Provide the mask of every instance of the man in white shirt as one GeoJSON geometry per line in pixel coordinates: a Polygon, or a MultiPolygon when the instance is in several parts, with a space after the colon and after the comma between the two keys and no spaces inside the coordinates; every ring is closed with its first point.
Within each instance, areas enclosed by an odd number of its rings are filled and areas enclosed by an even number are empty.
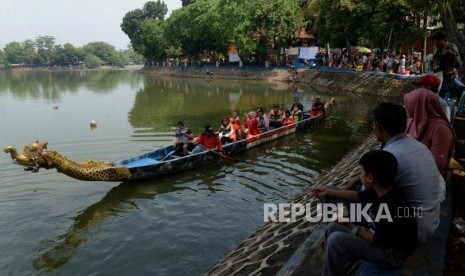
{"type": "Polygon", "coordinates": [[[418,229],[418,242],[425,242],[433,235],[439,223],[439,214],[440,210],[439,199],[439,173],[433,157],[429,149],[419,142],[405,134],[407,119],[406,110],[400,105],[389,103],[383,103],[374,108],[374,131],[377,138],[383,145],[383,150],[390,152],[397,158],[398,164],[398,170],[396,178],[396,183],[405,195],[411,205],[417,212],[416,216],[418,229]]]}

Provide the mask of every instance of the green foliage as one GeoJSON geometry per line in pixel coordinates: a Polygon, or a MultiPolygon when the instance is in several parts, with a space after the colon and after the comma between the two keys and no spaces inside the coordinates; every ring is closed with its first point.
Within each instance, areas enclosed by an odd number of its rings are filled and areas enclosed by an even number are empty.
{"type": "Polygon", "coordinates": [[[23,59],[25,55],[24,52],[24,48],[22,44],[18,42],[10,42],[3,48],[6,58],[7,62],[10,64],[19,64],[23,63],[23,59]]]}
{"type": "Polygon", "coordinates": [[[169,47],[165,49],[166,56],[169,58],[172,58],[181,57],[183,53],[181,48],[179,45],[178,47],[174,46],[169,46],[169,47]]]}
{"type": "Polygon", "coordinates": [[[36,38],[36,44],[37,48],[38,56],[35,60],[35,63],[39,66],[50,66],[54,53],[55,38],[52,36],[40,36],[36,38]]]}
{"type": "Polygon", "coordinates": [[[120,26],[123,32],[132,40],[136,38],[138,34],[138,30],[141,23],[147,17],[145,13],[140,9],[136,9],[126,13],[122,20],[122,22],[120,26]]]}
{"type": "Polygon", "coordinates": [[[153,1],[150,1],[144,4],[144,6],[142,10],[147,17],[157,20],[163,20],[168,10],[167,5],[163,2],[159,0],[157,2],[153,1]]]}
{"type": "Polygon", "coordinates": [[[138,9],[128,12],[123,18],[121,25],[121,29],[127,34],[131,41],[131,44],[135,52],[141,55],[146,59],[151,61],[163,58],[164,39],[163,30],[161,24],[167,12],[167,5],[159,0],[157,2],[153,1],[146,2],[142,9],[138,9]]]}
{"type": "Polygon", "coordinates": [[[280,45],[285,45],[289,40],[293,38],[294,34],[299,30],[303,23],[303,18],[300,12],[299,0],[277,0],[273,1],[263,0],[256,0],[252,1],[247,1],[246,6],[247,16],[250,23],[245,30],[248,35],[257,41],[257,49],[263,57],[266,53],[266,49],[269,44],[272,43],[280,45]]]}
{"type": "Polygon", "coordinates": [[[9,65],[7,61],[5,53],[1,50],[0,51],[0,68],[5,67],[7,67],[9,65]]]}
{"type": "Polygon", "coordinates": [[[320,45],[328,43],[335,47],[346,47],[361,44],[383,49],[389,45],[390,49],[399,47],[405,43],[409,44],[428,35],[427,26],[436,26],[440,24],[452,27],[448,30],[455,33],[456,26],[464,26],[465,20],[465,8],[461,0],[354,0],[313,0],[304,8],[306,13],[314,16],[318,39],[320,45]],[[448,7],[452,7],[454,18],[461,18],[456,22],[461,24],[457,24],[452,20],[450,15],[441,17],[442,12],[446,11],[448,7]]]}
{"type": "Polygon", "coordinates": [[[156,20],[149,18],[144,21],[141,26],[141,40],[138,44],[138,48],[135,48],[135,50],[143,55],[148,61],[152,61],[161,60],[164,56],[164,48],[165,48],[163,31],[161,25],[162,25],[161,21],[156,20]]]}
{"type": "Polygon", "coordinates": [[[181,0],[182,3],[182,7],[184,7],[188,5],[196,2],[196,0],[181,0]]]}
{"type": "Polygon", "coordinates": [[[97,68],[104,64],[104,63],[100,58],[95,55],[91,54],[87,54],[85,58],[84,62],[86,66],[86,67],[91,68],[97,68]]]}
{"type": "Polygon", "coordinates": [[[106,42],[92,42],[83,46],[83,50],[88,54],[94,55],[98,57],[102,63],[100,64],[114,66],[117,65],[120,61],[117,53],[114,46],[111,45],[106,42]]]}
{"type": "Polygon", "coordinates": [[[52,60],[53,65],[60,66],[74,66],[78,65],[82,62],[83,62],[85,58],[85,54],[83,50],[78,48],[75,48],[72,44],[68,43],[67,43],[62,46],[61,45],[57,45],[55,46],[55,50],[56,54],[54,56],[52,60]]]}

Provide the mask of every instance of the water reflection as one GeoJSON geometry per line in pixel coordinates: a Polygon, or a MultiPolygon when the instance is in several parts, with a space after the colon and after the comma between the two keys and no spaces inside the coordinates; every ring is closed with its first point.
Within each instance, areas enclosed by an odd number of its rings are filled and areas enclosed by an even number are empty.
{"type": "Polygon", "coordinates": [[[32,261],[34,269],[48,271],[56,269],[64,265],[70,261],[74,254],[74,250],[85,241],[89,231],[110,217],[120,215],[138,208],[135,199],[152,199],[160,194],[180,191],[188,188],[185,187],[178,187],[169,183],[161,184],[141,182],[136,185],[127,183],[123,183],[113,188],[98,202],[88,207],[80,214],[72,219],[74,222],[67,232],[59,237],[56,241],[41,241],[39,245],[39,251],[46,251],[44,252],[39,252],[40,256],[32,261]]]}
{"type": "Polygon", "coordinates": [[[287,85],[282,87],[270,86],[255,82],[248,82],[244,83],[239,81],[233,82],[198,80],[191,80],[157,77],[146,79],[144,87],[137,93],[134,106],[129,113],[129,121],[134,128],[150,128],[156,132],[171,131],[178,120],[186,120],[186,125],[197,132],[201,130],[205,124],[211,124],[219,127],[223,117],[231,114],[232,111],[238,111],[241,117],[244,112],[248,112],[260,106],[269,111],[274,103],[285,107],[290,106],[294,95],[287,85]]]}
{"type": "Polygon", "coordinates": [[[128,83],[133,87],[138,87],[141,76],[133,74],[129,71],[120,70],[112,71],[89,71],[83,70],[79,71],[75,70],[65,71],[45,71],[0,71],[0,78],[8,80],[0,82],[0,94],[9,92],[15,97],[23,99],[27,98],[38,99],[59,99],[62,93],[66,91],[72,94],[82,90],[86,90],[98,93],[111,93],[120,83],[128,83]]]}

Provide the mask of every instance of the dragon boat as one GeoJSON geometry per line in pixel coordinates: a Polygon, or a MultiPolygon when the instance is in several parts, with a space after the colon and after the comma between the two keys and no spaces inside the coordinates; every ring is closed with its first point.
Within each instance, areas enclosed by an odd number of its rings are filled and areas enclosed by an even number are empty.
{"type": "MultiPolygon", "coordinates": [[[[76,179],[87,181],[111,181],[128,182],[157,177],[172,174],[206,165],[219,161],[223,157],[215,150],[207,150],[199,153],[182,156],[174,155],[173,147],[171,145],[143,154],[113,162],[109,161],[93,161],[77,162],[67,157],[62,155],[56,151],[47,149],[48,143],[36,141],[36,142],[26,145],[22,153],[18,153],[14,146],[8,146],[4,148],[4,152],[9,153],[14,162],[23,166],[25,171],[37,172],[41,168],[50,169],[55,168],[57,171],[76,179]]],[[[324,116],[322,113],[317,116],[306,118],[296,123],[271,130],[249,138],[226,144],[223,147],[224,156],[234,155],[259,145],[279,138],[309,127],[322,120],[324,116]]],[[[330,105],[334,104],[334,97],[326,105],[330,105]]]]}

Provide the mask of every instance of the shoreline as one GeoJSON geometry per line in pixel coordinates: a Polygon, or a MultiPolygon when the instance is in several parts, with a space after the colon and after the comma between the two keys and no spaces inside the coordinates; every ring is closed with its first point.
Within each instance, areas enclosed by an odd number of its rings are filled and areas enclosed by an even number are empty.
{"type": "Polygon", "coordinates": [[[344,69],[334,68],[306,69],[298,69],[298,76],[295,82],[291,81],[290,68],[241,67],[233,66],[222,66],[218,67],[210,66],[195,67],[191,66],[189,67],[162,67],[142,68],[139,72],[150,75],[158,75],[176,77],[201,78],[214,80],[219,79],[242,80],[261,80],[270,83],[282,82],[294,84],[298,87],[311,86],[316,86],[338,91],[345,91],[352,94],[361,95],[392,96],[401,96],[416,88],[412,83],[412,80],[416,79],[420,76],[406,76],[402,75],[371,72],[361,72],[344,69]]]}

